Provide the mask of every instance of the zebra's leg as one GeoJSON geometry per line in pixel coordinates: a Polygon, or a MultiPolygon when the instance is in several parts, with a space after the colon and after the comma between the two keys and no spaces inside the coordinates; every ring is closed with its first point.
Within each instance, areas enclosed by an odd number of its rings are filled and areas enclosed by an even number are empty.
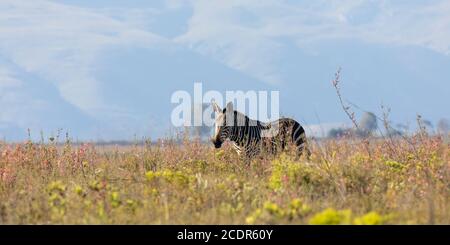
{"type": "Polygon", "coordinates": [[[263,138],[261,143],[259,146],[259,153],[264,153],[262,154],[268,155],[266,154],[272,155],[276,153],[276,146],[274,143],[272,138],[266,137],[267,138],[263,138]]]}
{"type": "Polygon", "coordinates": [[[278,151],[278,145],[276,141],[277,140],[273,138],[271,139],[270,140],[270,151],[272,152],[269,152],[273,155],[276,155],[278,151]]]}
{"type": "Polygon", "coordinates": [[[305,140],[303,143],[297,146],[296,159],[297,160],[299,160],[301,156],[305,156],[307,160],[310,160],[311,152],[308,146],[305,140]]]}
{"type": "Polygon", "coordinates": [[[246,166],[250,166],[251,162],[251,158],[246,156],[244,158],[244,163],[246,166]]]}
{"type": "Polygon", "coordinates": [[[245,163],[246,165],[250,165],[252,159],[253,159],[258,155],[260,154],[260,147],[254,146],[250,147],[245,148],[245,154],[243,154],[245,163]]]}
{"type": "Polygon", "coordinates": [[[244,154],[240,155],[241,160],[243,161],[245,166],[250,166],[252,158],[251,159],[251,155],[246,152],[244,154]]]}
{"type": "Polygon", "coordinates": [[[293,124],[291,129],[291,134],[292,140],[296,149],[296,157],[297,161],[306,151],[306,155],[309,159],[310,152],[307,148],[307,140],[304,128],[297,122],[293,120],[293,124]]]}
{"type": "Polygon", "coordinates": [[[283,137],[280,141],[281,151],[284,151],[286,147],[286,142],[284,138],[283,137]]]}

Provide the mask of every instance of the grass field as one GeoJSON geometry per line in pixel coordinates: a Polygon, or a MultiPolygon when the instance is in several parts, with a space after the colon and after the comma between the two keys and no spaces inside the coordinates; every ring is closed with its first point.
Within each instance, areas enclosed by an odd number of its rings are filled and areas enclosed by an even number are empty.
{"type": "Polygon", "coordinates": [[[262,157],[245,166],[229,145],[219,151],[210,146],[186,139],[183,145],[168,141],[152,144],[123,147],[106,147],[89,144],[73,145],[69,141],[64,144],[49,143],[45,144],[27,142],[20,144],[0,143],[0,224],[450,224],[450,146],[440,138],[420,134],[406,138],[361,140],[354,138],[336,140],[310,141],[312,154],[310,159],[293,160],[288,153],[273,158],[262,157]]]}

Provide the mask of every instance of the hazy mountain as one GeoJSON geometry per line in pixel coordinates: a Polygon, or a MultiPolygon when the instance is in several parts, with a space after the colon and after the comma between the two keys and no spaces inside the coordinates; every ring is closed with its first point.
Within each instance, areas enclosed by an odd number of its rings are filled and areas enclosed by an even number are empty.
{"type": "Polygon", "coordinates": [[[19,2],[7,0],[0,4],[3,14],[0,18],[0,99],[0,137],[10,140],[25,139],[29,127],[34,138],[38,138],[41,130],[48,136],[62,128],[77,139],[107,140],[140,137],[161,137],[171,131],[170,115],[175,105],[170,102],[171,95],[178,90],[185,90],[192,94],[194,82],[202,82],[204,91],[217,90],[223,93],[227,90],[280,90],[281,115],[292,116],[304,124],[339,125],[348,121],[339,104],[331,82],[338,67],[342,67],[341,88],[344,98],[360,107],[354,109],[358,117],[365,110],[381,115],[381,104],[392,109],[391,118],[395,123],[415,124],[416,113],[433,122],[449,116],[450,73],[449,38],[446,33],[427,28],[439,23],[442,28],[450,22],[440,12],[450,7],[448,3],[437,1],[429,4],[427,19],[410,12],[394,15],[390,13],[409,7],[420,10],[421,3],[381,5],[377,3],[312,4],[305,2],[268,2],[262,5],[255,2],[237,3],[225,1],[213,6],[206,1],[158,1],[150,3],[141,1],[84,1],[80,0],[19,2]],[[410,29],[403,29],[406,20],[410,29]],[[405,36],[397,34],[404,31],[405,36]]]}

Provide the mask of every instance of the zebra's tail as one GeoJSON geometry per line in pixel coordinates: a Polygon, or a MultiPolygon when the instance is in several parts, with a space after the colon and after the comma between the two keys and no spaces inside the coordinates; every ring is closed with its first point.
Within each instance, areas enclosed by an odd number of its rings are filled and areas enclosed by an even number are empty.
{"type": "Polygon", "coordinates": [[[307,145],[307,139],[306,134],[304,129],[298,122],[294,120],[294,124],[292,128],[292,140],[294,143],[296,147],[298,156],[301,156],[305,151],[307,158],[308,156],[308,159],[311,154],[311,153],[307,145]]]}

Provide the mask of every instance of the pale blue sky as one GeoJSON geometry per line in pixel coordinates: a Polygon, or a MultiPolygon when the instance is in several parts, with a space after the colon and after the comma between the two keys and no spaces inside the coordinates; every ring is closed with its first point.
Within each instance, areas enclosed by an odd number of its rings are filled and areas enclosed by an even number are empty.
{"type": "Polygon", "coordinates": [[[175,105],[170,103],[170,94],[179,89],[192,90],[194,82],[204,82],[205,89],[224,90],[280,90],[281,112],[308,125],[325,124],[333,125],[349,122],[339,105],[330,81],[338,67],[342,66],[342,92],[345,98],[365,109],[381,115],[380,104],[391,107],[391,118],[394,123],[413,124],[417,113],[434,123],[441,118],[449,117],[450,99],[450,0],[414,1],[371,1],[355,0],[281,1],[277,0],[219,1],[162,0],[158,1],[118,0],[36,0],[30,1],[0,0],[0,137],[11,140],[24,139],[28,127],[37,138],[41,129],[47,135],[54,133],[59,127],[68,130],[75,139],[132,139],[134,135],[156,138],[165,135],[170,127],[170,114],[175,105]]]}

